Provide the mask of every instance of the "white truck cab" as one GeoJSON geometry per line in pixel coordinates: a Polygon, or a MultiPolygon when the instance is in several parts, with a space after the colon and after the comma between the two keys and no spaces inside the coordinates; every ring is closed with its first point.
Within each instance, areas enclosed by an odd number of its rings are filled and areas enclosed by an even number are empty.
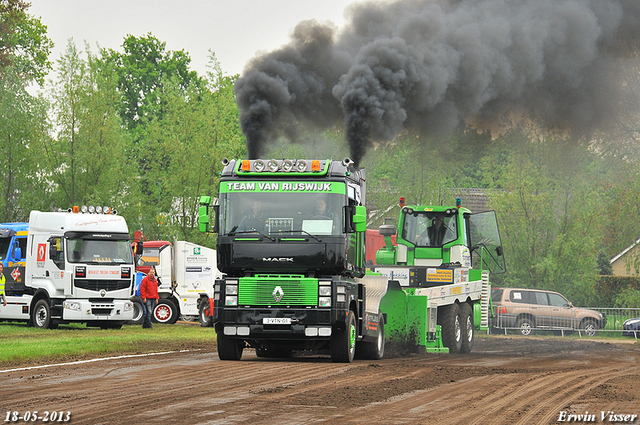
{"type": "Polygon", "coordinates": [[[0,319],[26,320],[40,328],[55,328],[60,323],[81,322],[104,328],[118,328],[133,318],[133,303],[128,299],[132,296],[134,273],[134,262],[126,220],[118,215],[102,213],[46,212],[32,211],[29,219],[23,287],[19,290],[7,290],[8,309],[0,309],[0,319]]]}

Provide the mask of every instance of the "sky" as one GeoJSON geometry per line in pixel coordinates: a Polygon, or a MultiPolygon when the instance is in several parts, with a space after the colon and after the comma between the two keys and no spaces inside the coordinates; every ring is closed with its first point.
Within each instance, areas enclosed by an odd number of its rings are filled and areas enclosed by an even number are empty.
{"type": "Polygon", "coordinates": [[[289,35],[298,22],[312,18],[322,23],[332,22],[340,29],[346,22],[344,13],[346,6],[357,1],[351,0],[184,0],[44,0],[29,0],[31,4],[28,13],[39,18],[46,27],[48,36],[55,44],[50,59],[55,64],[64,51],[69,39],[73,38],[75,45],[83,51],[86,40],[94,54],[98,52],[97,44],[102,48],[111,48],[120,51],[123,40],[129,34],[138,37],[151,33],[160,41],[166,42],[166,51],[184,50],[190,54],[192,69],[203,75],[208,70],[209,50],[214,51],[224,73],[228,75],[241,74],[246,63],[258,53],[272,51],[289,42],[289,35]]]}

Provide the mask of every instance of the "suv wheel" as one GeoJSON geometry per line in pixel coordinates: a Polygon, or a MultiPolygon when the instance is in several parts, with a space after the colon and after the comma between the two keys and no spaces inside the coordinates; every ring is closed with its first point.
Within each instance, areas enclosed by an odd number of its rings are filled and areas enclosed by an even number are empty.
{"type": "Polygon", "coordinates": [[[516,324],[517,330],[518,333],[524,336],[529,336],[533,334],[534,324],[534,322],[530,319],[526,317],[523,317],[518,320],[516,324]]]}
{"type": "Polygon", "coordinates": [[[581,325],[581,329],[587,336],[592,337],[597,335],[599,329],[597,323],[596,323],[592,320],[585,320],[581,325]]]}

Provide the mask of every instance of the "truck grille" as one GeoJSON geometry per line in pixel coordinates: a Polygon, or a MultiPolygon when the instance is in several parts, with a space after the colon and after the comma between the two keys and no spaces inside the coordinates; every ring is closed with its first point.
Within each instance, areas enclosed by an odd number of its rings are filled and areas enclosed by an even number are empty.
{"type": "Polygon", "coordinates": [[[254,277],[239,278],[239,284],[238,305],[265,306],[269,305],[292,306],[311,305],[316,306],[318,303],[318,280],[313,278],[306,278],[302,276],[291,275],[281,276],[270,276],[258,275],[254,277]],[[276,290],[279,286],[280,290],[276,290]]]}
{"type": "Polygon", "coordinates": [[[74,286],[78,288],[95,291],[98,291],[103,289],[107,291],[113,291],[130,287],[131,282],[128,280],[84,280],[76,279],[74,282],[74,286]]]}

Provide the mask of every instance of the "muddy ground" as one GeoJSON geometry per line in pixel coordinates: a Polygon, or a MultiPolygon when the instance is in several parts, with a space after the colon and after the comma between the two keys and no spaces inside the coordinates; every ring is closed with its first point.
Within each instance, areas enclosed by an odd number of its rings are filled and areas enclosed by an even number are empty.
{"type": "Polygon", "coordinates": [[[283,360],[257,358],[252,350],[246,350],[240,362],[223,362],[218,360],[215,349],[168,353],[145,357],[121,358],[82,363],[0,372],[0,412],[6,420],[6,412],[62,412],[70,412],[72,424],[298,424],[319,423],[342,424],[550,424],[577,414],[588,415],[580,423],[614,423],[601,417],[608,412],[630,415],[628,423],[640,423],[640,343],[596,341],[575,338],[482,336],[477,339],[472,353],[467,355],[417,354],[387,358],[380,361],[356,361],[351,364],[333,364],[327,356],[304,356],[283,360]]]}

